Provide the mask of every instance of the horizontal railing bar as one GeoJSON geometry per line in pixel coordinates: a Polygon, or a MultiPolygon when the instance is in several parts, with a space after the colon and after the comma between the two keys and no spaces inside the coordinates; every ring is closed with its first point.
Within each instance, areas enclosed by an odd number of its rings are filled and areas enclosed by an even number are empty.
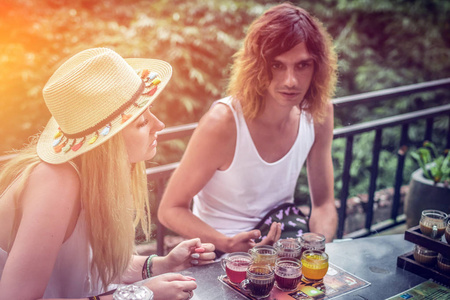
{"type": "Polygon", "coordinates": [[[347,234],[343,236],[344,240],[346,238],[359,238],[379,233],[391,228],[401,225],[402,225],[407,222],[406,221],[406,216],[407,215],[403,214],[398,216],[396,220],[390,219],[385,220],[375,224],[373,224],[370,231],[368,229],[364,228],[347,234]]]}
{"type": "Polygon", "coordinates": [[[158,133],[158,140],[159,142],[181,138],[192,135],[193,132],[198,125],[198,123],[191,123],[187,124],[169,127],[164,129],[158,133]]]}
{"type": "Polygon", "coordinates": [[[351,239],[364,237],[370,235],[370,233],[368,229],[364,228],[357,230],[343,236],[342,238],[345,239],[349,238],[351,239]]]}
{"type": "Polygon", "coordinates": [[[433,117],[446,114],[446,113],[450,112],[450,104],[440,106],[413,112],[407,113],[400,115],[394,116],[372,121],[365,122],[360,124],[351,125],[340,128],[334,129],[333,133],[334,135],[334,139],[346,137],[350,135],[354,135],[387,127],[391,127],[402,124],[406,123],[426,117],[433,117]]]}
{"type": "Polygon", "coordinates": [[[155,180],[161,178],[168,178],[173,171],[177,168],[180,163],[181,162],[174,162],[176,163],[172,163],[154,167],[147,168],[146,171],[147,176],[148,180],[155,180]]]}
{"type": "MultiPolygon", "coordinates": [[[[333,104],[337,104],[341,107],[348,104],[355,104],[355,102],[362,103],[377,99],[381,100],[385,98],[388,98],[432,90],[440,88],[450,87],[450,78],[447,78],[438,80],[415,84],[371,92],[336,98],[332,100],[333,104]]],[[[165,141],[185,137],[191,135],[199,123],[191,123],[182,125],[169,127],[163,130],[158,134],[159,138],[159,141],[165,141]]]]}
{"type": "Polygon", "coordinates": [[[450,87],[450,78],[446,78],[433,81],[430,81],[422,83],[414,84],[398,87],[386,89],[353,95],[336,98],[332,100],[333,104],[343,106],[353,104],[360,104],[375,100],[383,100],[406,95],[442,88],[450,87]]]}

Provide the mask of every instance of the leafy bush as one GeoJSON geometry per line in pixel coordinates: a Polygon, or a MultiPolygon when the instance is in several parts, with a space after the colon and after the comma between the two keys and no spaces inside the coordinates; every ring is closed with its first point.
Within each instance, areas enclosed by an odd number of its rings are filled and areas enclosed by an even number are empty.
{"type": "Polygon", "coordinates": [[[445,149],[442,154],[438,154],[438,152],[434,144],[428,141],[425,141],[422,147],[421,147],[414,152],[411,152],[411,156],[419,163],[419,165],[423,172],[424,177],[437,183],[443,183],[447,186],[449,186],[450,176],[450,153],[449,149],[445,149]]]}
{"type": "MultiPolygon", "coordinates": [[[[11,0],[0,3],[0,62],[1,95],[0,104],[0,156],[13,148],[18,148],[45,125],[50,115],[43,102],[41,92],[45,83],[61,61],[82,49],[93,47],[110,47],[126,57],[153,57],[169,61],[174,67],[173,79],[153,109],[167,127],[199,121],[214,100],[224,96],[232,56],[239,47],[250,22],[267,8],[281,2],[273,0],[152,0],[106,0],[100,1],[78,0],[11,0]]],[[[336,97],[450,77],[449,41],[450,29],[448,25],[449,2],[437,0],[383,0],[375,1],[318,0],[314,1],[291,1],[306,9],[323,22],[334,39],[339,58],[339,81],[336,97]]],[[[444,90],[357,106],[335,107],[335,128],[449,103],[450,91],[444,90]]],[[[355,139],[349,196],[367,192],[370,173],[373,134],[366,134],[355,139]]],[[[380,161],[379,189],[389,185],[395,172],[399,133],[397,129],[383,131],[383,151],[380,161]]],[[[187,140],[163,142],[154,161],[160,164],[178,161],[184,151],[187,140]]],[[[334,140],[333,149],[337,196],[341,188],[340,180],[345,148],[345,139],[334,140]]],[[[448,135],[448,118],[435,121],[432,140],[438,143],[448,135]]],[[[299,181],[298,190],[305,198],[309,189],[303,172],[299,181]]],[[[409,136],[423,139],[422,126],[410,126],[409,136]]],[[[405,166],[405,179],[409,171],[405,166]]],[[[414,165],[411,160],[404,163],[414,165]]]]}

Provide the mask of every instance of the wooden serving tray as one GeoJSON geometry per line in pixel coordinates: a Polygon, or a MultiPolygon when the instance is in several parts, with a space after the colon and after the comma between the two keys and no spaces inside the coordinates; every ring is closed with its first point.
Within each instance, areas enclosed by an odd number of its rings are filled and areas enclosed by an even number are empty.
{"type": "MultiPolygon", "coordinates": [[[[397,262],[397,266],[425,278],[430,278],[440,282],[446,285],[450,285],[450,274],[445,274],[439,271],[436,266],[430,267],[424,265],[416,262],[413,255],[414,251],[412,251],[399,256],[398,255],[397,262]]],[[[407,229],[404,236],[405,240],[409,241],[413,243],[442,254],[448,256],[450,252],[450,244],[449,244],[442,240],[445,239],[437,240],[431,238],[421,233],[419,225],[407,229]]]]}
{"type": "Polygon", "coordinates": [[[439,240],[435,240],[429,237],[422,234],[420,230],[419,225],[409,228],[405,233],[405,239],[415,244],[417,244],[426,248],[437,252],[447,256],[450,254],[450,244],[446,243],[443,239],[439,240]]]}
{"type": "Polygon", "coordinates": [[[445,274],[440,272],[436,267],[428,267],[419,263],[414,260],[413,251],[401,255],[397,257],[397,265],[398,267],[406,270],[428,279],[433,279],[445,285],[450,285],[450,275],[445,274]]]}

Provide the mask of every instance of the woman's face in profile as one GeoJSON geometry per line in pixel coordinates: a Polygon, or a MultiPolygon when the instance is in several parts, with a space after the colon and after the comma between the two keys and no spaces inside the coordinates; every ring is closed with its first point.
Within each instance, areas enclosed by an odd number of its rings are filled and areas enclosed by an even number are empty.
{"type": "Polygon", "coordinates": [[[151,159],[156,155],[157,139],[157,132],[162,130],[165,126],[150,110],[150,107],[134,121],[122,130],[122,134],[124,138],[130,163],[135,163],[151,159]]]}

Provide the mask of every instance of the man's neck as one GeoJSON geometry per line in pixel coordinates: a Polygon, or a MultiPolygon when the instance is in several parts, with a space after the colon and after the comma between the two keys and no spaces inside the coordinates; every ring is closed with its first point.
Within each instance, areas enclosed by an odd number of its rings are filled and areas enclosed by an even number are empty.
{"type": "Polygon", "coordinates": [[[300,108],[293,106],[286,107],[271,105],[267,101],[263,111],[252,121],[267,127],[274,128],[282,129],[291,124],[293,120],[297,121],[300,113],[300,108]]]}

